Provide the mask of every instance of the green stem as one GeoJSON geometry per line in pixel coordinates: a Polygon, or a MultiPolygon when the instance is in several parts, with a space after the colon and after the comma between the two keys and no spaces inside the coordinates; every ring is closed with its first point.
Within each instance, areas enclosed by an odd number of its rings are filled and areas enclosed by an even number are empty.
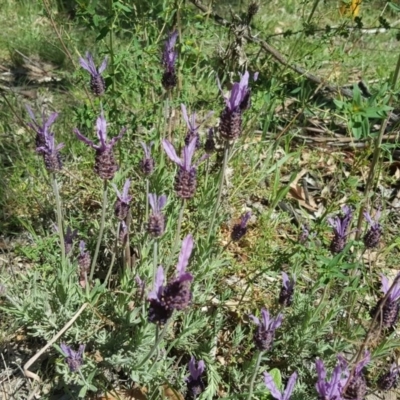
{"type": "Polygon", "coordinates": [[[154,287],[156,275],[158,258],[158,241],[155,237],[153,245],[153,287],[154,287]]]}
{"type": "MultiPolygon", "coordinates": [[[[114,61],[113,40],[113,29],[116,18],[117,20],[117,15],[114,16],[116,17],[110,21],[112,21],[110,26],[109,27],[109,35],[110,59],[112,78],[112,90],[114,94],[115,92],[115,74],[114,61]]],[[[113,13],[113,0],[110,0],[109,3],[110,11],[110,15],[114,14],[113,13]]]]}
{"type": "Polygon", "coordinates": [[[92,281],[94,273],[94,270],[96,265],[100,247],[102,241],[105,223],[106,210],[107,204],[107,202],[108,180],[104,179],[103,190],[102,211],[101,217],[100,228],[100,229],[98,238],[94,255],[91,266],[89,280],[92,281]]]}
{"type": "Polygon", "coordinates": [[[167,110],[168,126],[168,139],[171,143],[172,139],[172,106],[171,108],[172,100],[172,94],[171,90],[168,90],[167,110]]]}
{"type": "Polygon", "coordinates": [[[114,250],[109,268],[104,282],[104,287],[108,286],[107,285],[107,283],[111,275],[112,271],[115,261],[118,250],[119,233],[121,225],[121,223],[122,222],[118,221],[116,234],[114,250]]]}
{"type": "Polygon", "coordinates": [[[247,400],[251,400],[253,392],[254,384],[258,372],[262,357],[264,352],[263,351],[259,351],[254,371],[250,382],[249,389],[249,394],[247,398],[247,400]]]}
{"type": "Polygon", "coordinates": [[[159,327],[157,324],[156,327],[155,343],[153,346],[150,351],[146,356],[135,368],[138,369],[146,362],[148,361],[157,349],[159,344],[163,338],[172,319],[170,318],[166,323],[163,328],[163,329],[159,335],[159,327]]]}
{"type": "Polygon", "coordinates": [[[220,176],[217,198],[211,220],[208,232],[207,240],[208,242],[210,238],[213,231],[213,227],[218,209],[220,204],[225,175],[225,172],[227,167],[229,155],[230,146],[228,141],[225,142],[224,155],[223,164],[220,176]]]}
{"type": "Polygon", "coordinates": [[[66,257],[65,251],[64,234],[63,221],[62,216],[62,212],[61,201],[57,182],[55,173],[52,173],[52,182],[53,190],[55,198],[56,206],[57,221],[59,238],[60,238],[60,242],[62,258],[62,263],[63,267],[65,265],[66,257]]]}
{"type": "MultiPolygon", "coordinates": [[[[386,118],[383,122],[378,136],[375,141],[374,148],[373,158],[371,164],[369,172],[364,193],[364,197],[366,200],[366,205],[368,206],[370,194],[373,186],[375,176],[375,172],[376,166],[380,157],[381,146],[383,137],[385,133],[389,118],[386,118]]],[[[390,105],[393,99],[393,93],[400,74],[400,53],[399,55],[393,76],[391,84],[391,94],[388,103],[390,105]]],[[[355,236],[356,240],[358,240],[362,233],[361,228],[363,220],[363,213],[365,209],[365,204],[363,204],[360,209],[357,225],[357,232],[355,236]]]]}
{"type": "MultiPolygon", "coordinates": [[[[128,214],[126,218],[126,230],[127,228],[126,237],[126,241],[125,245],[123,258],[125,269],[132,270],[132,261],[130,249],[130,234],[131,214],[131,209],[129,209],[128,214]]],[[[117,233],[117,238],[119,238],[119,230],[117,233]]]]}
{"type": "Polygon", "coordinates": [[[146,195],[145,202],[146,206],[145,217],[145,223],[149,222],[148,221],[149,215],[149,203],[148,199],[149,191],[149,180],[150,179],[146,178],[146,195]]]}
{"type": "Polygon", "coordinates": [[[311,11],[307,20],[307,24],[310,24],[315,12],[318,5],[320,1],[321,0],[315,0],[313,6],[313,7],[311,11]]]}
{"type": "Polygon", "coordinates": [[[169,259],[168,260],[165,271],[165,276],[168,276],[168,271],[170,267],[172,259],[173,258],[178,246],[180,237],[180,233],[183,219],[184,211],[186,203],[185,199],[182,199],[182,201],[178,219],[175,237],[169,259]]]}

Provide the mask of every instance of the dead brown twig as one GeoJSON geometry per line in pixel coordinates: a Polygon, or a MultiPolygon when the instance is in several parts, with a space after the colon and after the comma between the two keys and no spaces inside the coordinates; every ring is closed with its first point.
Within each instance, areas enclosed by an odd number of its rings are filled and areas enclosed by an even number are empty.
{"type": "MultiPolygon", "coordinates": [[[[24,373],[26,377],[31,378],[41,383],[40,377],[36,374],[30,371],[29,370],[30,366],[51,346],[69,329],[79,316],[85,309],[88,305],[88,303],[84,303],[81,307],[76,313],[52,339],[38,352],[32,357],[28,361],[23,367],[24,373]]],[[[30,394],[29,398],[33,398],[37,390],[37,388],[30,394]]]]}
{"type": "MultiPolygon", "coordinates": [[[[276,49],[263,40],[251,35],[250,33],[246,33],[242,36],[247,40],[258,44],[261,48],[272,56],[276,61],[303,76],[307,79],[323,87],[327,90],[334,93],[339,93],[345,97],[352,98],[353,94],[352,90],[342,87],[338,87],[328,83],[322,78],[307,71],[303,68],[295,64],[290,64],[282,54],[276,49]]],[[[212,16],[215,21],[220,24],[227,27],[231,27],[233,23],[223,18],[206,6],[199,0],[190,0],[190,2],[196,6],[200,10],[207,14],[212,16]]]]}

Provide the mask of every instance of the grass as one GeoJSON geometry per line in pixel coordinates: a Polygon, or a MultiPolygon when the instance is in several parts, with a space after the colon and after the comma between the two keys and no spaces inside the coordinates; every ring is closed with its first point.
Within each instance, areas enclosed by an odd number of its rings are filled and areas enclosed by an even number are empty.
{"type": "MultiPolygon", "coordinates": [[[[0,225],[4,242],[0,279],[7,292],[0,298],[2,363],[1,392],[4,399],[23,399],[38,393],[43,398],[134,398],[191,398],[186,380],[190,357],[205,361],[204,386],[200,399],[272,399],[261,373],[269,371],[282,389],[294,371],[299,375],[291,399],[316,399],[316,359],[323,359],[329,376],[341,353],[353,368],[367,348],[372,358],[363,371],[369,394],[377,392],[378,379],[398,357],[399,340],[396,329],[385,329],[371,311],[381,297],[380,273],[394,280],[399,262],[399,242],[397,236],[397,161],[393,159],[397,141],[384,141],[377,165],[370,163],[380,125],[397,101],[397,91],[389,87],[397,60],[397,27],[376,35],[353,28],[358,22],[339,15],[336,2],[271,1],[261,7],[251,24],[251,34],[266,40],[289,60],[334,85],[350,87],[354,92],[352,100],[325,90],[277,62],[254,42],[240,43],[243,66],[231,54],[237,39],[231,30],[214,21],[212,14],[204,15],[189,2],[130,3],[115,0],[92,2],[39,2],[0,0],[1,16],[0,60],[7,78],[0,81],[0,210],[0,225]],[[220,180],[224,140],[217,142],[217,152],[199,164],[195,198],[186,201],[178,244],[174,246],[181,203],[174,190],[176,167],[163,150],[161,140],[168,137],[180,153],[187,128],[181,114],[181,102],[201,121],[211,109],[215,113],[199,127],[203,143],[210,127],[217,131],[224,104],[215,79],[219,76],[225,94],[244,71],[260,72],[257,81],[250,80],[252,106],[243,113],[243,129],[239,139],[233,142],[225,176],[220,180]],[[154,142],[152,153],[157,167],[149,180],[151,193],[167,194],[165,234],[158,240],[157,263],[169,270],[167,282],[174,276],[182,241],[190,233],[196,243],[187,270],[193,275],[191,304],[182,311],[175,311],[165,326],[149,323],[149,292],[153,289],[154,241],[146,231],[146,183],[139,166],[144,153],[139,141],[154,142]],[[111,139],[124,127],[129,128],[114,150],[120,168],[112,181],[120,190],[127,178],[132,179],[128,249],[116,241],[118,221],[114,216],[115,193],[110,187],[106,209],[102,210],[102,181],[93,171],[95,151],[76,139],[74,127],[97,143],[95,122],[103,108],[111,139]],[[55,176],[61,193],[64,233],[67,226],[78,231],[72,252],[64,263],[56,228],[55,200],[51,187],[51,177],[34,145],[35,136],[24,106],[30,105],[36,115],[60,112],[53,129],[57,143],[62,142],[63,170],[55,176]],[[335,255],[328,250],[334,234],[327,218],[337,215],[345,203],[354,209],[353,232],[364,204],[371,213],[381,208],[383,232],[377,249],[366,249],[362,240],[368,225],[364,222],[358,239],[352,231],[343,250],[335,255]],[[276,331],[273,347],[261,355],[260,367],[255,371],[258,352],[253,336],[257,329],[248,315],[259,316],[263,307],[274,316],[284,313],[283,323],[276,331]],[[160,60],[165,38],[174,25],[178,30],[177,87],[169,97],[161,84],[163,70],[160,60]],[[78,58],[90,50],[98,66],[106,55],[109,61],[104,74],[107,90],[101,100],[90,93],[88,73],[79,66],[78,58]],[[80,240],[85,240],[88,253],[94,257],[102,211],[107,217],[93,279],[82,285],[78,261],[80,240]],[[293,305],[284,308],[278,303],[283,271],[296,278],[293,305]],[[70,369],[60,343],[65,343],[75,350],[85,343],[83,364],[75,372],[70,369]],[[252,213],[244,238],[231,242],[231,231],[247,211],[252,213]],[[358,97],[354,84],[361,78],[368,86],[373,98],[358,97]],[[218,187],[222,183],[222,194],[214,225],[210,228],[218,187]],[[364,192],[369,169],[376,169],[372,192],[364,192]],[[27,361],[48,344],[47,350],[23,373],[27,361]],[[298,240],[304,226],[311,231],[307,241],[298,240]],[[137,276],[145,283],[144,293],[137,281],[137,276]],[[73,319],[66,332],[61,329],[73,319]],[[104,281],[111,267],[111,278],[104,281]]],[[[360,18],[365,29],[397,21],[397,13],[385,2],[362,1],[360,18]]],[[[227,19],[244,18],[248,2],[219,4],[212,9],[227,19]]],[[[389,123],[387,135],[396,134],[396,124],[389,123]]]]}

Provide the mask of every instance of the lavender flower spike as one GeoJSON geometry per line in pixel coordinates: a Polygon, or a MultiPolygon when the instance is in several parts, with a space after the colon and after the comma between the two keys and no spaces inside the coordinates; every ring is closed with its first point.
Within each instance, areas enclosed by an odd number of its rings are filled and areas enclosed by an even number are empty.
{"type": "Polygon", "coordinates": [[[293,300],[294,287],[295,283],[295,278],[289,279],[288,275],[284,272],[282,272],[282,285],[279,297],[279,304],[283,305],[283,306],[287,307],[291,305],[293,300]]]}
{"type": "Polygon", "coordinates": [[[334,237],[331,242],[330,249],[333,254],[337,254],[341,252],[344,248],[347,240],[348,232],[353,215],[352,209],[346,205],[342,207],[342,215],[334,218],[328,218],[328,223],[333,227],[334,233],[334,237]]]}
{"type": "Polygon", "coordinates": [[[37,152],[43,155],[44,162],[47,170],[52,173],[60,171],[62,168],[62,164],[60,155],[59,151],[65,146],[63,142],[57,145],[56,145],[55,141],[54,134],[47,133],[45,137],[45,145],[36,148],[37,152]]]}
{"type": "Polygon", "coordinates": [[[371,312],[372,317],[375,317],[376,313],[382,314],[378,316],[377,323],[382,325],[382,327],[386,328],[390,328],[394,327],[397,321],[399,313],[400,307],[399,298],[400,300],[400,286],[399,275],[395,278],[396,282],[380,313],[380,307],[386,295],[390,288],[390,286],[388,278],[381,274],[381,279],[383,296],[378,302],[371,312]]]}
{"type": "Polygon", "coordinates": [[[50,135],[55,135],[49,131],[51,126],[57,118],[59,114],[57,113],[52,113],[47,120],[43,112],[42,115],[42,125],[39,125],[31,108],[26,104],[26,108],[31,119],[33,123],[28,123],[27,125],[36,132],[36,147],[38,148],[42,147],[46,145],[46,138],[50,135]]]}
{"type": "Polygon", "coordinates": [[[54,133],[50,132],[50,128],[53,123],[58,116],[58,113],[53,113],[46,121],[43,113],[42,118],[42,127],[37,123],[34,115],[32,111],[29,106],[26,107],[32,121],[32,124],[28,124],[36,133],[36,149],[37,153],[42,154],[46,168],[50,172],[59,172],[62,168],[62,164],[59,152],[64,146],[63,142],[57,145],[56,146],[55,140],[54,133]]]}
{"type": "Polygon", "coordinates": [[[125,182],[122,193],[121,194],[115,184],[112,185],[114,189],[117,194],[117,201],[115,202],[114,209],[115,215],[119,220],[124,221],[128,213],[130,206],[130,202],[132,198],[128,193],[129,193],[130,183],[131,183],[129,179],[128,178],[125,182]]]}
{"type": "Polygon", "coordinates": [[[148,196],[149,202],[153,212],[149,217],[147,229],[150,235],[154,237],[158,237],[162,236],[165,230],[165,216],[160,212],[166,204],[167,198],[164,194],[159,197],[155,194],[150,193],[148,196]]]}
{"type": "Polygon", "coordinates": [[[189,399],[196,399],[204,391],[205,387],[201,377],[205,370],[205,364],[203,360],[199,360],[196,366],[196,359],[192,356],[188,366],[190,374],[186,379],[188,392],[187,393],[189,399]]]}
{"type": "MultiPolygon", "coordinates": [[[[364,400],[365,396],[367,392],[367,387],[366,380],[363,374],[363,370],[366,365],[370,362],[370,353],[367,349],[364,354],[364,358],[358,362],[354,368],[354,372],[353,372],[345,386],[347,386],[345,393],[342,393],[345,399],[349,399],[360,400],[364,400]]],[[[347,367],[347,362],[342,355],[338,357],[342,365],[343,366],[347,367]]]]}
{"type": "MultiPolygon", "coordinates": [[[[78,231],[75,229],[76,230],[72,230],[70,226],[68,226],[64,235],[64,242],[65,252],[67,256],[70,252],[71,252],[74,240],[77,236],[78,231]]],[[[57,229],[58,231],[58,226],[57,229]]]]}
{"type": "MultiPolygon", "coordinates": [[[[227,140],[236,140],[241,134],[242,116],[242,112],[250,106],[250,90],[248,86],[249,82],[249,74],[247,70],[241,77],[240,82],[233,83],[230,96],[224,96],[219,79],[217,82],[220,90],[224,98],[226,106],[220,116],[220,123],[219,128],[221,137],[227,140]]],[[[258,74],[254,76],[257,78],[258,74]]]]}
{"type": "Polygon", "coordinates": [[[149,176],[152,174],[154,169],[155,165],[154,159],[151,156],[151,148],[154,143],[155,142],[151,142],[148,147],[144,142],[140,142],[142,147],[143,147],[145,155],[143,159],[141,160],[140,165],[141,170],[144,175],[149,176]]]}
{"type": "Polygon", "coordinates": [[[276,329],[281,325],[283,318],[283,314],[279,314],[276,318],[270,318],[269,313],[264,307],[261,311],[262,317],[261,321],[253,315],[249,315],[252,320],[258,327],[253,337],[255,344],[258,349],[262,351],[269,350],[272,346],[275,333],[276,329]]]}
{"type": "Polygon", "coordinates": [[[297,373],[295,372],[291,375],[289,379],[285,389],[283,393],[280,392],[276,386],[271,375],[269,373],[265,372],[264,373],[264,381],[266,386],[269,390],[271,394],[275,399],[280,400],[289,400],[293,391],[297,378],[297,373]]]}
{"type": "Polygon", "coordinates": [[[397,382],[399,377],[399,372],[400,374],[399,367],[395,364],[397,363],[393,363],[390,368],[389,372],[386,373],[380,376],[377,382],[377,384],[378,388],[384,391],[387,391],[397,386],[397,382]]]}
{"type": "Polygon", "coordinates": [[[169,90],[176,86],[177,82],[177,78],[175,69],[175,65],[177,57],[177,51],[175,50],[175,46],[178,36],[178,31],[174,31],[169,34],[167,41],[166,41],[162,57],[162,63],[164,67],[164,73],[162,79],[162,84],[166,90],[169,90]]]}
{"type": "Polygon", "coordinates": [[[231,240],[236,242],[237,241],[238,241],[246,234],[247,230],[247,224],[251,217],[251,212],[249,211],[242,215],[240,223],[233,226],[231,233],[231,240]]]}
{"type": "Polygon", "coordinates": [[[112,179],[115,173],[119,168],[115,160],[113,152],[113,148],[117,141],[121,139],[127,128],[123,128],[120,132],[118,136],[116,136],[109,141],[107,139],[107,132],[106,134],[107,125],[103,111],[102,111],[96,122],[97,135],[101,144],[95,145],[93,141],[82,135],[78,129],[74,129],[74,133],[76,134],[77,138],[89,146],[95,149],[96,153],[94,171],[104,180],[112,179]]]}
{"type": "Polygon", "coordinates": [[[91,53],[87,51],[86,54],[86,59],[81,57],[79,60],[80,64],[85,70],[89,72],[91,76],[90,85],[91,90],[96,96],[100,96],[104,94],[106,88],[104,79],[101,74],[106,69],[107,65],[107,56],[103,61],[100,67],[97,69],[92,57],[91,53]]]}
{"type": "Polygon", "coordinates": [[[148,312],[148,321],[157,324],[164,325],[167,321],[172,315],[174,309],[167,308],[164,299],[164,295],[165,287],[163,286],[164,280],[164,271],[162,266],[158,266],[153,289],[148,296],[148,300],[150,304],[148,312]]]}
{"type": "Polygon", "coordinates": [[[178,259],[178,263],[176,267],[177,273],[175,278],[166,286],[164,294],[165,303],[166,307],[171,309],[182,310],[188,307],[192,298],[192,294],[190,290],[190,286],[193,276],[189,273],[186,270],[194,245],[193,237],[189,234],[183,239],[181,251],[178,259]]]}
{"type": "Polygon", "coordinates": [[[198,131],[202,123],[204,123],[214,112],[212,111],[208,113],[204,119],[204,120],[197,124],[196,121],[196,113],[191,114],[190,118],[187,113],[186,106],[183,104],[181,104],[182,114],[187,126],[188,130],[185,139],[185,145],[189,145],[193,138],[196,138],[196,149],[199,149],[201,147],[200,136],[198,131]]]}
{"type": "Polygon", "coordinates": [[[70,347],[64,343],[63,342],[60,346],[60,347],[66,358],[65,357],[65,362],[66,362],[71,372],[75,372],[79,370],[83,363],[83,355],[85,347],[85,345],[80,345],[78,351],[75,351],[70,347]]]}
{"type": "Polygon", "coordinates": [[[318,378],[317,382],[315,386],[317,391],[319,395],[319,399],[328,400],[343,400],[342,391],[346,383],[349,373],[345,365],[343,365],[340,361],[334,369],[330,380],[328,381],[326,377],[326,372],[324,364],[322,360],[318,359],[316,362],[316,366],[318,378]]]}
{"type": "Polygon", "coordinates": [[[363,214],[365,218],[370,226],[369,230],[366,233],[363,239],[364,245],[365,243],[366,248],[374,248],[378,247],[379,243],[383,230],[381,224],[377,223],[380,217],[380,210],[378,210],[375,216],[375,221],[374,221],[369,213],[365,211],[363,214]]]}
{"type": "Polygon", "coordinates": [[[175,179],[175,183],[174,187],[178,197],[185,199],[189,199],[193,197],[195,193],[197,181],[196,177],[197,173],[196,169],[199,162],[208,156],[202,156],[196,164],[192,165],[192,160],[196,146],[196,139],[194,138],[189,145],[186,145],[183,150],[183,159],[177,156],[176,152],[172,144],[168,140],[164,139],[163,144],[164,149],[170,159],[178,165],[179,169],[175,179]]]}

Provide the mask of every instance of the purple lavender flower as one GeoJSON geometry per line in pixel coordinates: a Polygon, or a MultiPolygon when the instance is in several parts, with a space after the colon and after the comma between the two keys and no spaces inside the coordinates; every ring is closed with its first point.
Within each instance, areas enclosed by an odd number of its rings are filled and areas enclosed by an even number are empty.
{"type": "Polygon", "coordinates": [[[204,146],[204,150],[209,154],[214,152],[216,147],[216,145],[214,137],[214,129],[212,128],[210,128],[208,132],[207,138],[205,143],[204,146]]]}
{"type": "Polygon", "coordinates": [[[36,147],[39,148],[46,146],[46,139],[49,135],[53,135],[55,133],[49,132],[51,125],[54,123],[58,116],[58,113],[52,113],[47,120],[43,112],[42,115],[42,126],[37,122],[33,112],[31,108],[26,104],[26,108],[31,119],[33,123],[28,123],[27,125],[36,132],[36,147]]]}
{"type": "Polygon", "coordinates": [[[202,123],[210,117],[213,113],[213,111],[209,112],[204,119],[204,120],[197,124],[196,121],[196,113],[191,114],[189,118],[187,112],[185,104],[181,104],[182,113],[188,129],[185,139],[185,145],[189,145],[191,141],[195,138],[196,138],[196,149],[199,149],[201,147],[200,136],[198,131],[202,123]]]}
{"type": "Polygon", "coordinates": [[[46,168],[50,172],[54,173],[60,171],[62,168],[62,164],[60,155],[59,151],[64,147],[63,143],[56,145],[55,140],[54,133],[50,132],[50,128],[53,123],[58,116],[58,113],[53,113],[46,121],[43,113],[42,120],[43,120],[42,127],[37,123],[34,115],[31,109],[27,105],[27,110],[31,118],[33,123],[28,125],[36,132],[36,149],[37,153],[42,154],[46,168]]]}
{"type": "Polygon", "coordinates": [[[309,227],[306,225],[302,224],[301,226],[301,230],[302,229],[300,234],[298,240],[300,244],[304,244],[306,243],[308,238],[309,238],[310,232],[309,227]]]}
{"type": "Polygon", "coordinates": [[[65,362],[66,362],[70,370],[70,372],[75,372],[79,370],[83,363],[83,355],[85,347],[85,345],[80,345],[78,351],[75,351],[70,347],[64,343],[63,342],[60,346],[61,349],[64,354],[65,358],[65,362]]]}
{"type": "Polygon", "coordinates": [[[73,244],[74,239],[77,237],[77,230],[72,230],[70,226],[68,226],[66,230],[66,232],[64,236],[64,244],[65,252],[67,255],[71,252],[73,244]]]}
{"type": "Polygon", "coordinates": [[[193,280],[193,276],[185,270],[188,264],[193,249],[194,243],[192,235],[188,234],[183,240],[181,250],[176,268],[177,272],[175,279],[168,283],[164,292],[164,299],[166,307],[171,309],[182,310],[188,307],[192,298],[192,294],[190,290],[191,281],[193,280]]]}
{"type": "Polygon", "coordinates": [[[394,286],[384,304],[380,312],[381,305],[386,295],[390,288],[390,286],[388,278],[381,274],[381,279],[383,296],[378,302],[376,306],[372,309],[371,314],[372,317],[375,317],[376,313],[380,314],[378,317],[377,322],[384,328],[393,328],[397,321],[399,313],[400,306],[399,302],[400,296],[400,286],[399,275],[395,278],[396,282],[394,286]]]}
{"type": "Polygon", "coordinates": [[[154,237],[158,237],[162,236],[165,230],[165,217],[163,213],[161,213],[162,208],[164,207],[167,201],[167,198],[164,194],[159,197],[155,194],[149,193],[148,198],[149,202],[152,209],[152,213],[149,217],[148,225],[147,229],[150,235],[154,237]]]}
{"type": "Polygon", "coordinates": [[[374,248],[378,247],[379,243],[383,230],[381,224],[377,223],[380,217],[380,210],[378,210],[375,216],[375,221],[373,220],[371,216],[368,212],[364,212],[363,214],[365,218],[370,226],[369,230],[366,233],[363,239],[364,245],[365,243],[366,248],[374,248]]]}
{"type": "Polygon", "coordinates": [[[135,277],[135,281],[138,287],[138,292],[137,296],[141,301],[142,299],[144,294],[145,288],[145,284],[144,280],[141,279],[139,275],[136,275],[135,277]]]}
{"type": "Polygon", "coordinates": [[[235,224],[232,229],[231,234],[231,240],[235,242],[238,241],[246,234],[247,230],[247,224],[251,217],[251,211],[247,212],[241,216],[241,221],[239,224],[235,224]]]}
{"type": "Polygon", "coordinates": [[[334,369],[330,380],[327,380],[326,375],[326,370],[324,364],[322,360],[318,359],[316,362],[316,366],[318,378],[317,382],[315,386],[317,391],[319,395],[319,400],[343,400],[342,391],[347,381],[349,374],[347,367],[347,365],[343,365],[340,360],[337,365],[334,369]]]}
{"type": "Polygon", "coordinates": [[[128,178],[125,182],[122,193],[120,192],[114,183],[113,186],[114,189],[117,194],[117,201],[115,202],[114,209],[115,215],[119,220],[124,221],[128,213],[130,206],[130,202],[132,198],[133,197],[129,196],[130,181],[128,178]]]}
{"type": "MultiPolygon", "coordinates": [[[[240,82],[233,83],[230,96],[224,96],[219,80],[217,80],[219,88],[224,98],[226,106],[220,116],[220,120],[219,129],[221,137],[227,140],[236,140],[241,134],[242,116],[242,112],[250,106],[250,90],[248,86],[249,82],[249,73],[246,71],[241,77],[240,82]]],[[[258,74],[254,74],[254,78],[257,79],[258,74]]]]}
{"type": "Polygon", "coordinates": [[[153,173],[154,168],[155,164],[154,160],[151,156],[151,148],[154,143],[152,141],[148,147],[144,142],[140,142],[144,150],[144,154],[145,154],[144,158],[141,160],[140,165],[141,170],[144,175],[149,176],[153,173]]]}
{"type": "Polygon", "coordinates": [[[79,60],[80,64],[84,69],[90,73],[91,77],[90,82],[90,86],[91,90],[96,96],[100,96],[104,94],[106,88],[104,79],[101,74],[106,69],[107,65],[107,56],[103,61],[100,67],[97,69],[92,57],[91,53],[87,51],[86,54],[86,58],[80,58],[79,60]]]}
{"type": "Polygon", "coordinates": [[[287,307],[291,305],[293,300],[294,287],[295,283],[295,278],[289,279],[288,275],[284,272],[282,272],[282,285],[279,297],[279,304],[284,305],[282,306],[287,307]]]}
{"type": "Polygon", "coordinates": [[[293,391],[297,378],[297,373],[295,372],[291,375],[288,381],[285,389],[283,393],[280,392],[276,386],[271,375],[269,373],[265,372],[264,373],[264,381],[266,386],[270,392],[273,397],[278,400],[289,400],[293,391]]]}
{"type": "Polygon", "coordinates": [[[148,312],[148,321],[160,325],[164,325],[167,321],[172,315],[173,309],[166,307],[164,299],[164,293],[165,287],[163,286],[164,280],[164,271],[162,266],[158,266],[153,289],[148,296],[148,300],[150,304],[148,312]]]}
{"type": "Polygon", "coordinates": [[[377,384],[378,388],[384,391],[387,391],[391,389],[396,387],[399,376],[400,371],[398,366],[394,363],[393,363],[390,368],[389,372],[386,373],[380,376],[377,382],[377,384]]]}
{"type": "Polygon", "coordinates": [[[60,155],[59,151],[65,146],[64,143],[59,143],[61,144],[56,145],[54,135],[52,134],[48,134],[45,139],[46,143],[45,145],[37,148],[37,152],[43,155],[44,162],[47,170],[54,173],[60,171],[62,168],[62,164],[60,155]]]}
{"type": "Polygon", "coordinates": [[[184,238],[176,269],[177,269],[177,274],[175,278],[165,286],[163,286],[164,278],[164,269],[159,265],[156,275],[153,291],[150,292],[148,298],[150,305],[148,313],[148,320],[153,323],[160,324],[165,324],[172,314],[174,310],[184,310],[190,303],[192,296],[190,289],[190,283],[194,277],[189,273],[186,270],[193,247],[193,239],[190,234],[184,238]]]}
{"type": "Polygon", "coordinates": [[[342,207],[342,215],[338,216],[334,218],[328,218],[328,223],[333,227],[334,233],[334,237],[331,242],[330,249],[333,254],[337,254],[341,252],[344,248],[347,240],[348,232],[353,215],[352,209],[346,205],[342,207]]]}
{"type": "Polygon", "coordinates": [[[205,364],[203,360],[196,361],[194,357],[192,356],[190,361],[188,365],[190,374],[186,379],[187,386],[188,392],[187,390],[187,395],[185,399],[196,399],[204,391],[205,387],[201,377],[205,370],[205,364]]]}
{"type": "Polygon", "coordinates": [[[115,173],[119,168],[115,160],[113,152],[113,148],[117,141],[121,139],[126,130],[124,127],[120,132],[119,135],[113,138],[109,141],[107,141],[107,136],[106,132],[107,124],[102,111],[96,122],[97,135],[100,141],[100,145],[95,145],[94,142],[82,135],[78,129],[74,129],[77,138],[89,146],[95,149],[96,153],[94,171],[104,180],[112,179],[115,173]]]}
{"type": "Polygon", "coordinates": [[[162,83],[165,89],[169,90],[175,87],[177,83],[177,79],[175,67],[176,60],[178,55],[175,49],[175,45],[178,37],[178,31],[174,31],[169,34],[167,40],[165,44],[163,53],[162,58],[162,62],[164,69],[164,73],[162,79],[162,83]]]}
{"type": "Polygon", "coordinates": [[[283,318],[283,314],[279,314],[276,318],[270,318],[269,313],[264,307],[261,311],[262,317],[261,321],[253,315],[249,315],[252,320],[258,327],[254,334],[253,338],[256,345],[258,349],[262,351],[269,350],[272,346],[276,329],[281,325],[283,318]]]}
{"type": "MultiPolygon", "coordinates": [[[[354,368],[353,374],[350,374],[348,381],[345,386],[347,387],[345,392],[342,394],[345,399],[360,400],[364,400],[367,391],[367,387],[365,378],[363,374],[363,370],[366,365],[370,362],[370,352],[366,349],[363,359],[358,362],[354,368]]],[[[342,355],[338,357],[343,367],[347,367],[347,362],[342,355]]]]}
{"type": "Polygon", "coordinates": [[[178,197],[185,199],[189,199],[193,197],[195,193],[197,181],[196,175],[197,175],[197,164],[208,156],[202,156],[196,164],[192,165],[192,159],[195,151],[196,143],[196,139],[194,138],[189,145],[186,145],[183,150],[183,159],[177,156],[176,152],[172,144],[167,140],[163,139],[163,147],[169,158],[178,165],[178,172],[175,178],[175,183],[174,187],[178,197]]]}

